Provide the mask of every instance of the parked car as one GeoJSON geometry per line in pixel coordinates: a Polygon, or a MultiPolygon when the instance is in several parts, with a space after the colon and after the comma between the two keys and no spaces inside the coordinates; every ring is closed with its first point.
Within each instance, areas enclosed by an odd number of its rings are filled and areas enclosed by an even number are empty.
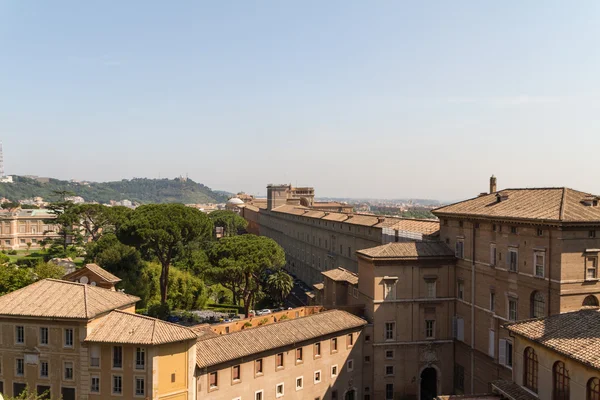
{"type": "Polygon", "coordinates": [[[272,311],[269,309],[264,309],[256,312],[256,315],[259,316],[265,315],[272,314],[272,311]]]}

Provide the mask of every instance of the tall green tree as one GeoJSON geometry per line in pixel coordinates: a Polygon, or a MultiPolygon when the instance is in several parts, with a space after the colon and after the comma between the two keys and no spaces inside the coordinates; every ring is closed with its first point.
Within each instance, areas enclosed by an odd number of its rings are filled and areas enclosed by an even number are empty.
{"type": "Polygon", "coordinates": [[[152,204],[140,206],[136,209],[121,228],[118,234],[121,241],[139,248],[148,255],[155,256],[161,265],[160,286],[162,304],[166,304],[168,294],[169,276],[169,269],[174,258],[183,251],[186,245],[195,241],[210,240],[212,233],[213,225],[209,218],[199,210],[187,207],[182,204],[152,204]]]}
{"type": "MultiPolygon", "coordinates": [[[[58,257],[66,255],[67,249],[70,243],[75,244],[81,244],[82,240],[79,230],[77,227],[78,221],[78,215],[73,211],[75,204],[66,198],[74,194],[68,191],[57,191],[53,194],[58,200],[51,202],[46,208],[56,217],[43,221],[47,224],[58,226],[58,236],[48,236],[50,247],[58,257]]],[[[43,233],[45,234],[54,233],[54,231],[43,233]]]]}
{"type": "Polygon", "coordinates": [[[294,285],[293,278],[287,273],[282,269],[281,269],[269,275],[267,279],[267,287],[272,297],[278,301],[281,306],[285,300],[292,290],[294,285]]]}
{"type": "Polygon", "coordinates": [[[285,263],[285,254],[282,248],[273,240],[266,237],[247,234],[246,235],[227,237],[223,238],[212,246],[209,251],[209,257],[214,267],[211,272],[216,279],[224,286],[241,295],[246,316],[248,316],[251,307],[266,285],[268,275],[281,269],[285,263]]]}
{"type": "Polygon", "coordinates": [[[208,216],[212,220],[215,227],[222,227],[224,231],[224,236],[232,236],[237,235],[242,232],[247,228],[248,224],[246,220],[238,214],[232,211],[226,210],[219,210],[211,212],[208,216]]]}
{"type": "Polygon", "coordinates": [[[114,231],[111,218],[111,210],[109,207],[99,204],[79,204],[70,208],[69,212],[75,214],[74,219],[76,224],[80,229],[85,237],[92,241],[96,241],[104,234],[110,233],[114,231]]]}

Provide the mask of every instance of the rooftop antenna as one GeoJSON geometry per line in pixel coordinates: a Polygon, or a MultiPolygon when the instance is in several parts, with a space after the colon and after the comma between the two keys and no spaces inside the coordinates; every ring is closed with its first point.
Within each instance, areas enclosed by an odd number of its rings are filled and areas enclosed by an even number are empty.
{"type": "Polygon", "coordinates": [[[0,142],[0,177],[4,177],[5,175],[4,166],[3,153],[2,142],[0,142]]]}

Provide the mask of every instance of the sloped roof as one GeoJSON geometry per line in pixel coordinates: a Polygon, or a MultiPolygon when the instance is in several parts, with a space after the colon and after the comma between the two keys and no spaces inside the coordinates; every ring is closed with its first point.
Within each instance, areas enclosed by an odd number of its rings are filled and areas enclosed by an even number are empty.
{"type": "Polygon", "coordinates": [[[581,202],[594,196],[590,194],[567,188],[533,188],[529,189],[508,189],[474,198],[433,210],[434,214],[441,216],[446,215],[458,215],[482,217],[570,222],[600,222],[600,207],[588,206],[581,202]],[[496,195],[507,196],[498,203],[496,195]]]}
{"type": "Polygon", "coordinates": [[[600,309],[585,309],[578,311],[560,314],[542,318],[517,322],[505,325],[507,329],[516,334],[538,343],[566,356],[600,370],[600,309]]]}
{"type": "Polygon", "coordinates": [[[121,279],[97,265],[98,264],[87,264],[83,267],[72,272],[66,275],[61,279],[65,280],[69,280],[77,276],[81,275],[81,273],[87,270],[93,273],[98,276],[106,282],[113,283],[117,283],[121,281],[121,279]]]}
{"type": "Polygon", "coordinates": [[[317,283],[313,284],[313,288],[316,290],[320,290],[319,291],[324,289],[324,283],[320,282],[322,283],[317,283]]]}
{"type": "Polygon", "coordinates": [[[157,345],[195,339],[198,337],[192,329],[139,314],[115,310],[101,320],[97,326],[95,326],[85,339],[86,342],[109,343],[133,344],[148,345],[157,345]]]}
{"type": "Polygon", "coordinates": [[[337,332],[360,327],[365,325],[366,321],[342,310],[331,310],[309,316],[284,321],[239,331],[200,341],[196,343],[197,355],[197,366],[201,368],[207,367],[266,351],[291,345],[337,332]]]}
{"type": "Polygon", "coordinates": [[[300,205],[281,205],[281,206],[273,208],[272,211],[274,212],[278,212],[296,215],[302,215],[310,209],[300,205]]]}
{"type": "Polygon", "coordinates": [[[409,219],[407,218],[392,218],[388,217],[385,221],[381,223],[376,225],[376,227],[383,227],[391,229],[421,233],[427,235],[435,234],[440,228],[440,224],[438,220],[409,219]]]}
{"type": "Polygon", "coordinates": [[[358,284],[358,275],[341,267],[339,267],[334,269],[326,271],[321,272],[321,274],[335,281],[347,282],[353,285],[358,284]]]}
{"type": "Polygon", "coordinates": [[[203,340],[214,337],[219,336],[216,332],[214,332],[210,326],[211,325],[204,323],[206,324],[201,324],[193,326],[190,327],[191,330],[198,335],[197,341],[198,340],[203,340]]]}
{"type": "Polygon", "coordinates": [[[344,222],[346,223],[355,225],[368,226],[374,226],[380,222],[378,218],[379,217],[369,215],[351,214],[353,215],[349,215],[349,219],[344,222]]]}
{"type": "Polygon", "coordinates": [[[533,394],[514,382],[505,380],[498,380],[491,383],[492,390],[505,398],[509,400],[538,400],[538,397],[533,394]]]}
{"type": "Polygon", "coordinates": [[[342,222],[348,219],[348,214],[331,212],[326,215],[322,218],[323,220],[339,222],[342,222]]]}
{"type": "Polygon", "coordinates": [[[406,259],[425,258],[454,257],[454,253],[444,242],[404,242],[390,243],[375,247],[357,251],[357,253],[375,259],[406,259]]]}
{"type": "Polygon", "coordinates": [[[0,315],[9,316],[22,316],[56,318],[89,319],[115,309],[135,304],[140,298],[119,292],[79,283],[53,279],[45,279],[0,297],[0,315]]]}

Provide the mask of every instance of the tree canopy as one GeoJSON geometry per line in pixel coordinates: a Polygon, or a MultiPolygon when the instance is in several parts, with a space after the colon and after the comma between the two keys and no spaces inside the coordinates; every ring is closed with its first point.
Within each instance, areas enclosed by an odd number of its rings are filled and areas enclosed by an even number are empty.
{"type": "Polygon", "coordinates": [[[238,214],[232,211],[226,210],[219,210],[211,212],[208,216],[212,220],[215,227],[222,227],[224,231],[224,236],[232,236],[237,235],[244,231],[248,227],[248,222],[242,217],[238,214]]]}

